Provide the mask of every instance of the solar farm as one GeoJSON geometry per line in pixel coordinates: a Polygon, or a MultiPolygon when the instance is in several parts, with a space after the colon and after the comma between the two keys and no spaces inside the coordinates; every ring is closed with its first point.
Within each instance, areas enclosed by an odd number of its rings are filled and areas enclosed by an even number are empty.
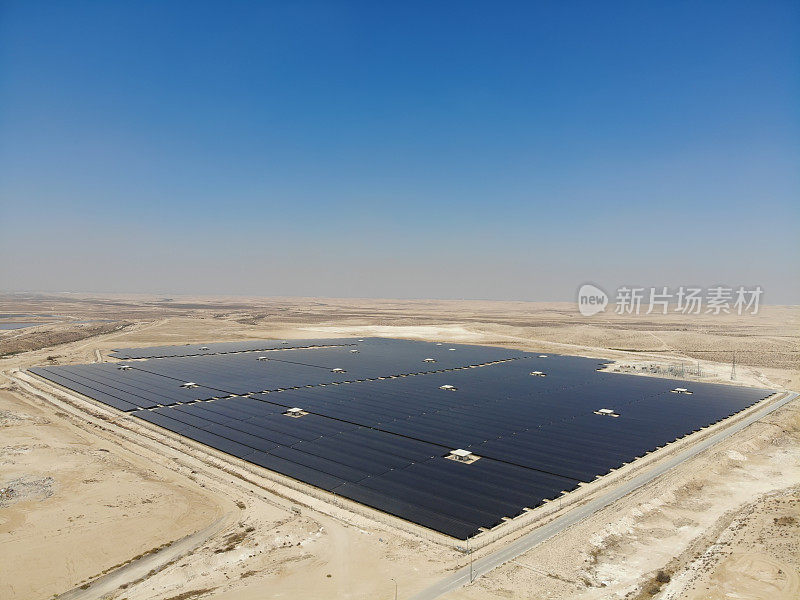
{"type": "Polygon", "coordinates": [[[115,350],[116,362],[30,368],[34,374],[128,414],[232,456],[458,539],[466,539],[594,480],[669,443],[736,414],[774,393],[769,390],[609,373],[597,359],[525,352],[494,347],[374,338],[273,340],[115,350]]]}

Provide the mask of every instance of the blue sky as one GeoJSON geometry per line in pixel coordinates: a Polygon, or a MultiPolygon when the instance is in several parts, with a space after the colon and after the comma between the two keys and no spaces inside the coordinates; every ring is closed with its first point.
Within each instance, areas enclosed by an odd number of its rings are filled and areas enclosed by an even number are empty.
{"type": "Polygon", "coordinates": [[[800,303],[800,201],[800,10],[795,2],[346,3],[342,2],[4,2],[0,11],[0,289],[229,294],[572,300],[580,283],[591,280],[609,289],[627,285],[763,285],[766,303],[800,303]]]}

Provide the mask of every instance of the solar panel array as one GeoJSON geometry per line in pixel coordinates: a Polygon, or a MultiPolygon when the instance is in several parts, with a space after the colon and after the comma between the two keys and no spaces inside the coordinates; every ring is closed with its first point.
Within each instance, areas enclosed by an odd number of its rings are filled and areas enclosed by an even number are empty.
{"type": "Polygon", "coordinates": [[[171,354],[188,347],[122,350],[117,354],[139,359],[126,362],[32,368],[32,372],[144,420],[247,461],[463,540],[537,506],[677,439],[730,416],[773,394],[767,390],[599,372],[597,359],[553,355],[544,356],[500,348],[371,338],[360,340],[303,340],[294,348],[280,342],[231,343],[192,347],[186,355],[171,354]],[[452,449],[464,449],[480,457],[472,462],[448,459],[452,449]],[[287,414],[293,408],[301,408],[300,417],[287,414]],[[689,386],[691,394],[671,391],[689,386]]]}
{"type": "Polygon", "coordinates": [[[212,344],[188,344],[180,346],[172,345],[121,349],[113,350],[110,355],[115,358],[122,359],[132,359],[155,358],[186,356],[202,356],[216,354],[234,353],[252,351],[297,348],[307,348],[321,346],[332,346],[351,343],[354,341],[348,338],[339,340],[335,339],[319,340],[304,339],[282,340],[260,340],[229,342],[219,342],[212,344]]]}

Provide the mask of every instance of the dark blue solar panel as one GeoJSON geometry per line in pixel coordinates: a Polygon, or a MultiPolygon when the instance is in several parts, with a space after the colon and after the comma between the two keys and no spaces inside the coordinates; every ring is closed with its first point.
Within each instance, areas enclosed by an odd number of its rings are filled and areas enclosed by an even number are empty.
{"type": "Polygon", "coordinates": [[[320,488],[462,539],[517,515],[681,437],[733,415],[770,395],[772,391],[596,371],[597,359],[552,355],[542,356],[500,348],[371,338],[335,340],[255,341],[117,351],[118,357],[161,357],[126,362],[35,368],[31,371],[54,382],[205,445],[320,488]],[[456,447],[470,450],[481,458],[470,464],[443,458],[456,447]],[[286,416],[288,408],[302,408],[303,417],[286,416]],[[616,417],[595,414],[601,407],[615,410],[616,417]],[[676,386],[690,388],[692,395],[671,393],[676,386]]]}
{"type": "Polygon", "coordinates": [[[120,349],[114,350],[111,355],[115,358],[122,359],[131,359],[200,356],[204,355],[277,350],[352,343],[351,339],[333,340],[319,340],[295,339],[293,340],[255,340],[232,342],[221,342],[202,344],[189,344],[181,346],[160,346],[120,349]]]}

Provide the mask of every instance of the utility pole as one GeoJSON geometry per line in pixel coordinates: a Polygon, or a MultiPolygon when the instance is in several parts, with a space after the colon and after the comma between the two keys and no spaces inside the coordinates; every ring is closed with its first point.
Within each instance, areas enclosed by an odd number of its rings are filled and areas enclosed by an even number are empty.
{"type": "Polygon", "coordinates": [[[397,600],[398,596],[398,587],[397,582],[395,578],[390,578],[390,580],[394,582],[395,586],[395,594],[394,596],[395,600],[397,600]]]}
{"type": "Polygon", "coordinates": [[[467,539],[467,546],[468,552],[470,559],[470,582],[471,584],[474,580],[473,571],[473,563],[472,552],[470,548],[469,541],[469,539],[467,539]]]}
{"type": "Polygon", "coordinates": [[[735,380],[736,376],[736,370],[735,355],[735,351],[733,351],[732,367],[731,372],[731,380],[735,380]]]}

